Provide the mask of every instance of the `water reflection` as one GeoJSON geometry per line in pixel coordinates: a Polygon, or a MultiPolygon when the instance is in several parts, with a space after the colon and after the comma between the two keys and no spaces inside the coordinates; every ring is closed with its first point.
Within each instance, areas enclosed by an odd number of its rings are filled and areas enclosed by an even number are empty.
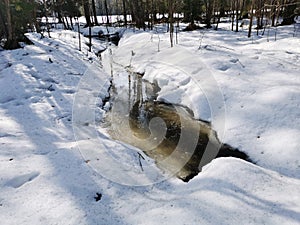
{"type": "Polygon", "coordinates": [[[155,160],[156,164],[161,170],[176,174],[177,177],[185,181],[189,180],[199,173],[204,165],[210,162],[216,156],[232,156],[247,159],[245,154],[227,145],[221,145],[217,137],[216,132],[212,130],[209,124],[205,122],[193,119],[192,113],[186,108],[155,101],[159,89],[158,85],[145,82],[140,75],[130,73],[128,76],[128,87],[121,86],[116,88],[112,101],[113,105],[110,113],[113,114],[110,121],[112,130],[111,134],[112,138],[125,142],[143,150],[145,154],[155,160]],[[206,159],[203,161],[203,155],[205,151],[206,159]],[[207,151],[212,153],[207,158],[207,151]]]}

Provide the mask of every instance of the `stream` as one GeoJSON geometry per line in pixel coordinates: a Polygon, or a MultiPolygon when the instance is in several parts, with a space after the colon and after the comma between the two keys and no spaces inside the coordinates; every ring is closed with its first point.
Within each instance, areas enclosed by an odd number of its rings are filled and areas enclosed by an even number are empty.
{"type": "MultiPolygon", "coordinates": [[[[203,166],[207,164],[217,157],[236,157],[249,161],[248,156],[244,153],[226,144],[222,144],[219,140],[216,133],[207,122],[194,119],[192,111],[183,106],[169,104],[157,101],[157,94],[160,89],[156,83],[152,84],[144,80],[141,75],[131,72],[117,75],[113,77],[113,83],[110,93],[110,107],[106,115],[104,123],[108,130],[109,135],[114,139],[134,146],[142,150],[144,154],[153,159],[158,168],[162,171],[175,175],[180,179],[187,182],[199,173],[203,166]],[[117,87],[113,84],[125,84],[117,87]]],[[[140,165],[142,171],[144,157],[140,155],[140,165]]]]}

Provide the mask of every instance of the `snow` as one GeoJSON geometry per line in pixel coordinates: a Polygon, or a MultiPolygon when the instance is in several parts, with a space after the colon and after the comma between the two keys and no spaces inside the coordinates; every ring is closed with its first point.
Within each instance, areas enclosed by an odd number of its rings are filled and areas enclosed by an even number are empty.
{"type": "MultiPolygon", "coordinates": [[[[245,32],[235,33],[228,31],[228,24],[224,23],[219,31],[199,31],[179,33],[179,44],[170,49],[168,33],[134,32],[127,31],[117,47],[107,46],[111,51],[103,53],[103,68],[94,54],[88,52],[88,47],[83,44],[83,50],[79,53],[77,34],[70,31],[53,31],[50,38],[41,39],[36,33],[27,35],[36,44],[12,51],[0,51],[0,220],[2,224],[191,224],[248,224],[300,224],[300,157],[299,153],[300,143],[299,84],[300,42],[298,37],[293,37],[293,26],[277,27],[276,41],[272,29],[268,41],[265,35],[248,39],[245,32]],[[144,186],[148,181],[136,167],[126,164],[126,160],[132,160],[130,152],[139,150],[111,139],[104,129],[95,129],[95,125],[100,121],[105,113],[100,107],[110,82],[111,62],[115,76],[126,76],[120,65],[144,74],[144,79],[157,82],[161,88],[158,99],[187,106],[193,111],[195,117],[210,121],[221,140],[247,153],[257,165],[233,158],[219,158],[204,167],[201,173],[188,183],[172,178],[144,186]],[[95,201],[96,193],[102,193],[101,201],[95,201]]],[[[159,172],[150,166],[147,175],[151,183],[159,172]]],[[[102,47],[102,43],[95,43],[95,49],[102,47]]]]}

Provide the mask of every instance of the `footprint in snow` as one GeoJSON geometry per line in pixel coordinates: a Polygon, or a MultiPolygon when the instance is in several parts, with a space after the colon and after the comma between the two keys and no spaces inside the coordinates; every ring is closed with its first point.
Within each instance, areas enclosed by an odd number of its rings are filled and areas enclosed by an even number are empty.
{"type": "Polygon", "coordinates": [[[2,98],[0,98],[0,104],[5,104],[15,100],[15,98],[10,96],[6,96],[2,98]]]}
{"type": "Polygon", "coordinates": [[[15,135],[7,133],[1,133],[0,131],[0,138],[13,137],[17,137],[15,135]]]}
{"type": "Polygon", "coordinates": [[[223,71],[223,72],[228,70],[230,67],[227,65],[220,65],[218,68],[218,70],[223,71]]]}
{"type": "Polygon", "coordinates": [[[234,59],[230,59],[230,62],[232,63],[236,63],[240,60],[238,59],[232,58],[234,59]]]}
{"type": "Polygon", "coordinates": [[[10,180],[5,184],[8,186],[10,186],[14,188],[18,188],[25,184],[26,183],[27,183],[33,180],[41,174],[38,172],[31,172],[31,173],[23,175],[18,176],[10,180]]]}
{"type": "Polygon", "coordinates": [[[73,94],[77,91],[70,89],[66,89],[61,91],[64,93],[69,94],[73,94]]]}
{"type": "Polygon", "coordinates": [[[261,57],[258,56],[253,56],[250,58],[257,60],[261,57]]]}

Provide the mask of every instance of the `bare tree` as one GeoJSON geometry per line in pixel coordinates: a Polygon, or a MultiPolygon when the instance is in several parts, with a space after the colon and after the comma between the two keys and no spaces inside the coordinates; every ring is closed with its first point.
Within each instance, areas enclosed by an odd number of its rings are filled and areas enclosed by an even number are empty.
{"type": "Polygon", "coordinates": [[[131,0],[130,3],[131,14],[133,22],[135,22],[137,28],[143,28],[144,30],[146,29],[145,18],[145,5],[143,1],[141,0],[131,0]]]}
{"type": "Polygon", "coordinates": [[[123,11],[124,21],[124,26],[127,26],[127,7],[126,0],[122,0],[123,11]]]}
{"type": "Polygon", "coordinates": [[[240,8],[239,10],[240,3],[239,0],[236,0],[235,6],[236,16],[236,27],[235,32],[238,32],[239,30],[239,12],[240,8]]]}
{"type": "Polygon", "coordinates": [[[253,22],[253,18],[254,10],[255,0],[252,0],[251,9],[250,20],[249,24],[248,37],[249,39],[251,36],[252,26],[253,22]]]}
{"type": "Polygon", "coordinates": [[[83,7],[84,9],[84,13],[86,20],[86,27],[90,27],[92,25],[90,15],[91,15],[90,12],[90,7],[89,0],[82,0],[83,7]]]}
{"type": "Polygon", "coordinates": [[[173,47],[173,42],[174,30],[174,26],[173,22],[174,18],[175,5],[175,1],[171,0],[168,0],[169,12],[169,16],[170,32],[170,39],[171,47],[173,47]]]}
{"type": "Polygon", "coordinates": [[[110,24],[109,17],[109,13],[107,0],[104,0],[104,4],[106,17],[106,24],[109,25],[110,24]]]}
{"type": "Polygon", "coordinates": [[[94,23],[95,25],[99,25],[97,17],[96,7],[95,2],[95,0],[92,0],[92,8],[94,19],[94,23]]]}
{"type": "Polygon", "coordinates": [[[213,11],[213,1],[211,0],[204,0],[205,7],[206,13],[206,17],[205,21],[206,25],[207,28],[211,28],[211,22],[213,11]]]}
{"type": "Polygon", "coordinates": [[[13,31],[11,18],[10,7],[10,0],[4,0],[5,4],[6,14],[7,32],[7,42],[11,42],[14,46],[13,42],[16,40],[13,40],[13,31]]]}

